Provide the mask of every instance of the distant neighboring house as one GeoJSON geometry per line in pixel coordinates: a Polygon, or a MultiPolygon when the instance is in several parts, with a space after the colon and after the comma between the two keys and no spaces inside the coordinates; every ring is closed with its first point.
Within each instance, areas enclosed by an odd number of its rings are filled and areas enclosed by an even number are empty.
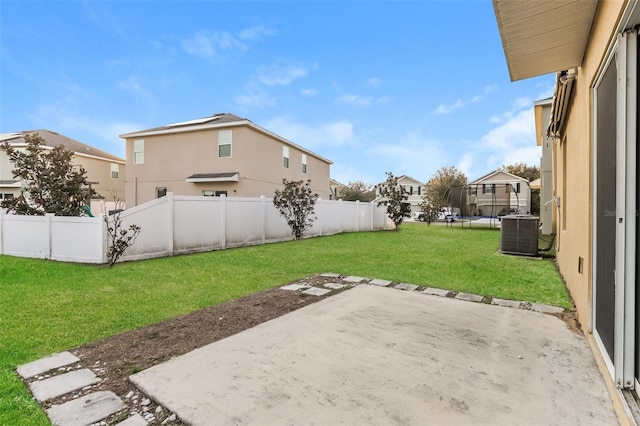
{"type": "MultiPolygon", "coordinates": [[[[27,146],[24,137],[28,134],[37,133],[45,140],[45,149],[51,149],[63,145],[68,150],[73,152],[73,164],[82,167],[86,170],[86,175],[91,187],[99,196],[111,201],[115,197],[124,202],[124,186],[125,160],[121,158],[86,144],[46,129],[31,131],[25,131],[0,134],[0,142],[8,141],[10,145],[18,149],[23,149],[27,146]]],[[[0,199],[16,197],[20,194],[22,185],[20,181],[13,178],[12,173],[14,167],[5,151],[0,149],[0,199]]]]}
{"type": "Polygon", "coordinates": [[[330,191],[330,199],[332,200],[336,200],[340,199],[340,194],[343,189],[347,186],[333,179],[330,179],[330,185],[329,183],[330,191]]]}
{"type": "Polygon", "coordinates": [[[547,129],[550,123],[553,103],[553,98],[548,98],[534,102],[534,111],[536,131],[536,139],[537,145],[542,147],[542,154],[540,164],[540,178],[530,183],[531,189],[540,189],[540,210],[541,232],[546,235],[555,234],[555,207],[553,203],[553,138],[547,134],[547,129]],[[536,184],[540,187],[535,188],[536,184]]]}
{"type": "Polygon", "coordinates": [[[530,204],[531,192],[528,180],[501,170],[496,170],[479,178],[468,184],[467,188],[467,201],[469,205],[469,210],[471,215],[475,215],[495,217],[507,214],[511,212],[526,213],[530,213],[530,204]]]}
{"type": "MultiPolygon", "coordinates": [[[[406,175],[398,176],[398,182],[405,190],[408,195],[408,202],[411,207],[411,214],[413,218],[415,212],[416,213],[421,211],[420,205],[422,201],[422,197],[424,194],[425,184],[412,177],[406,175]]],[[[375,199],[372,201],[377,203],[385,200],[385,182],[375,185],[375,199]]]]}
{"type": "Polygon", "coordinates": [[[311,189],[322,198],[330,199],[330,169],[331,161],[255,124],[251,121],[228,113],[222,113],[202,118],[120,135],[126,142],[127,176],[125,187],[127,208],[132,207],[163,196],[169,191],[179,195],[206,196],[240,196],[244,197],[273,196],[277,189],[282,189],[282,179],[311,181],[311,189]]]}

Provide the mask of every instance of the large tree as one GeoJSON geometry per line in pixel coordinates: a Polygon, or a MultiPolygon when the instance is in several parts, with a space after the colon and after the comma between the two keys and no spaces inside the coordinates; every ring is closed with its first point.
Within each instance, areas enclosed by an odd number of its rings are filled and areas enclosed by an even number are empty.
{"type": "Polygon", "coordinates": [[[393,221],[397,231],[402,223],[405,217],[411,217],[411,208],[408,202],[408,195],[406,191],[398,181],[398,177],[394,176],[392,172],[386,172],[387,178],[385,183],[381,184],[380,192],[384,199],[378,203],[378,206],[386,206],[386,210],[388,217],[393,221]]]}
{"type": "Polygon", "coordinates": [[[26,150],[22,151],[15,148],[6,141],[0,146],[7,154],[14,166],[12,177],[21,179],[24,191],[20,196],[1,201],[0,207],[22,215],[43,215],[51,212],[57,216],[81,216],[85,214],[84,207],[89,200],[91,195],[88,186],[86,171],[81,167],[77,168],[72,162],[73,152],[66,149],[63,145],[50,149],[46,149],[44,140],[38,133],[26,134],[24,138],[27,145],[26,150]]]}
{"type": "Polygon", "coordinates": [[[371,202],[375,197],[375,192],[373,189],[373,185],[366,183],[362,181],[350,181],[347,185],[339,190],[339,198],[345,201],[352,201],[371,202]]]}
{"type": "Polygon", "coordinates": [[[438,204],[438,207],[443,207],[450,204],[450,197],[452,189],[460,187],[467,184],[467,178],[465,174],[453,166],[439,168],[425,186],[425,195],[428,195],[428,200],[423,199],[423,201],[427,201],[438,204]]]}

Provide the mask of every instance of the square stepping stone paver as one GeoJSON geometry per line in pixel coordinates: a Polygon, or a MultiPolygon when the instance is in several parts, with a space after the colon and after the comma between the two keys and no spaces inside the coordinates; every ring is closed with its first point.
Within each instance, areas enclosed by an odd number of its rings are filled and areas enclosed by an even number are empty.
{"type": "Polygon", "coordinates": [[[443,297],[446,297],[450,292],[450,290],[435,288],[434,288],[429,287],[424,290],[423,289],[423,293],[431,295],[435,295],[443,297]]]}
{"type": "Polygon", "coordinates": [[[538,312],[549,314],[558,314],[564,312],[564,309],[562,308],[550,305],[540,304],[536,303],[532,303],[531,306],[531,310],[538,312]]]}
{"type": "Polygon", "coordinates": [[[45,411],[46,412],[52,424],[59,426],[83,426],[97,422],[115,413],[123,408],[124,404],[112,391],[101,391],[92,393],[71,401],[59,405],[55,405],[45,411]]]}
{"type": "Polygon", "coordinates": [[[515,308],[520,308],[522,302],[518,301],[501,299],[497,298],[493,298],[492,302],[491,303],[495,305],[506,307],[515,308]]]}
{"type": "Polygon", "coordinates": [[[339,278],[340,276],[340,274],[334,273],[323,273],[319,276],[323,277],[332,278],[339,278]]]}
{"type": "Polygon", "coordinates": [[[310,287],[309,285],[299,284],[290,284],[280,287],[280,288],[284,290],[296,291],[301,289],[305,289],[310,287]]]}
{"type": "Polygon", "coordinates": [[[345,287],[346,287],[346,285],[337,283],[325,283],[324,286],[325,287],[332,289],[341,289],[345,287]]]}
{"type": "Polygon", "coordinates": [[[343,279],[343,281],[357,283],[361,282],[367,279],[365,277],[353,276],[349,276],[343,279]]]}
{"type": "Polygon", "coordinates": [[[147,421],[139,414],[137,413],[122,421],[116,424],[119,426],[146,426],[148,425],[147,421]]]}
{"type": "Polygon", "coordinates": [[[72,371],[43,380],[34,382],[29,385],[31,391],[36,399],[41,402],[54,398],[84,387],[97,383],[101,381],[90,369],[82,369],[72,371]]]}
{"type": "Polygon", "coordinates": [[[64,352],[56,353],[41,359],[22,365],[17,368],[17,372],[22,378],[27,379],[46,372],[50,370],[66,366],[81,361],[76,356],[67,351],[64,352]]]}
{"type": "Polygon", "coordinates": [[[420,286],[416,285],[404,283],[397,284],[397,285],[393,287],[400,290],[409,291],[414,291],[420,286]]]}
{"type": "Polygon", "coordinates": [[[386,287],[392,283],[392,281],[388,280],[378,279],[374,279],[369,282],[369,284],[386,287]]]}
{"type": "Polygon", "coordinates": [[[305,290],[301,293],[305,294],[317,296],[321,296],[326,294],[330,292],[331,290],[319,288],[317,287],[312,287],[305,290]]]}
{"type": "Polygon", "coordinates": [[[455,299],[474,302],[482,302],[484,298],[483,296],[479,295],[464,293],[459,293],[459,294],[455,296],[455,299]]]}

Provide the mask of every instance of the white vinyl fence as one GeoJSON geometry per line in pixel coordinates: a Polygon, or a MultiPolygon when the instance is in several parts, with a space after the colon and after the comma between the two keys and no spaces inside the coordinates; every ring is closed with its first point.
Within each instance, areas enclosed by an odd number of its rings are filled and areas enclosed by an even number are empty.
{"type": "MultiPolygon", "coordinates": [[[[122,260],[134,260],[268,243],[293,239],[290,228],[274,207],[271,198],[209,197],[177,196],[169,192],[167,196],[121,212],[123,229],[134,223],[142,228],[134,245],[129,248],[122,260]]],[[[0,212],[0,254],[71,262],[94,263],[106,263],[107,239],[103,216],[92,218],[87,217],[27,216],[10,215],[0,212]]],[[[390,229],[394,226],[386,216],[384,207],[377,207],[375,203],[368,203],[318,200],[315,209],[316,222],[306,233],[308,237],[341,233],[390,229]]]]}

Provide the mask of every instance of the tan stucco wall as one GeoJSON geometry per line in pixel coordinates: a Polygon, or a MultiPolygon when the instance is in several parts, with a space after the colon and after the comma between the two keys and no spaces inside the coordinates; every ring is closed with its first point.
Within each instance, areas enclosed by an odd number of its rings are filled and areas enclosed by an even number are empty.
{"type": "Polygon", "coordinates": [[[556,258],[561,272],[574,299],[581,323],[586,330],[591,331],[591,276],[592,260],[591,256],[592,242],[592,120],[593,114],[592,91],[596,78],[614,34],[617,23],[624,9],[626,2],[609,0],[600,2],[594,21],[590,38],[582,65],[578,70],[578,77],[574,84],[572,97],[566,128],[566,141],[560,143],[556,140],[554,148],[555,180],[554,184],[555,196],[561,196],[560,206],[556,207],[558,231],[556,242],[556,258]],[[582,272],[578,271],[579,258],[584,259],[582,272]]]}
{"type": "Polygon", "coordinates": [[[92,189],[94,190],[108,201],[114,201],[114,197],[120,201],[124,201],[125,197],[125,164],[95,158],[75,155],[72,163],[80,165],[87,171],[87,177],[89,182],[99,182],[92,185],[92,189]],[[119,175],[118,179],[111,178],[111,163],[119,164],[119,175]]]}
{"type": "Polygon", "coordinates": [[[229,196],[257,197],[262,195],[272,197],[276,189],[282,189],[282,179],[295,180],[311,180],[312,190],[324,199],[329,199],[330,164],[312,155],[307,152],[307,173],[303,175],[301,167],[302,151],[293,146],[289,146],[289,168],[284,168],[282,163],[283,143],[264,134],[244,126],[234,126],[199,131],[149,136],[137,138],[144,140],[144,164],[133,164],[133,138],[126,139],[127,174],[126,181],[126,204],[128,208],[156,199],[156,188],[163,187],[177,195],[190,195],[201,196],[203,190],[227,190],[229,196]],[[239,172],[239,182],[191,183],[184,181],[189,176],[196,173],[223,173],[225,172],[239,172]],[[233,130],[232,137],[232,157],[218,158],[218,131],[233,130]]]}

